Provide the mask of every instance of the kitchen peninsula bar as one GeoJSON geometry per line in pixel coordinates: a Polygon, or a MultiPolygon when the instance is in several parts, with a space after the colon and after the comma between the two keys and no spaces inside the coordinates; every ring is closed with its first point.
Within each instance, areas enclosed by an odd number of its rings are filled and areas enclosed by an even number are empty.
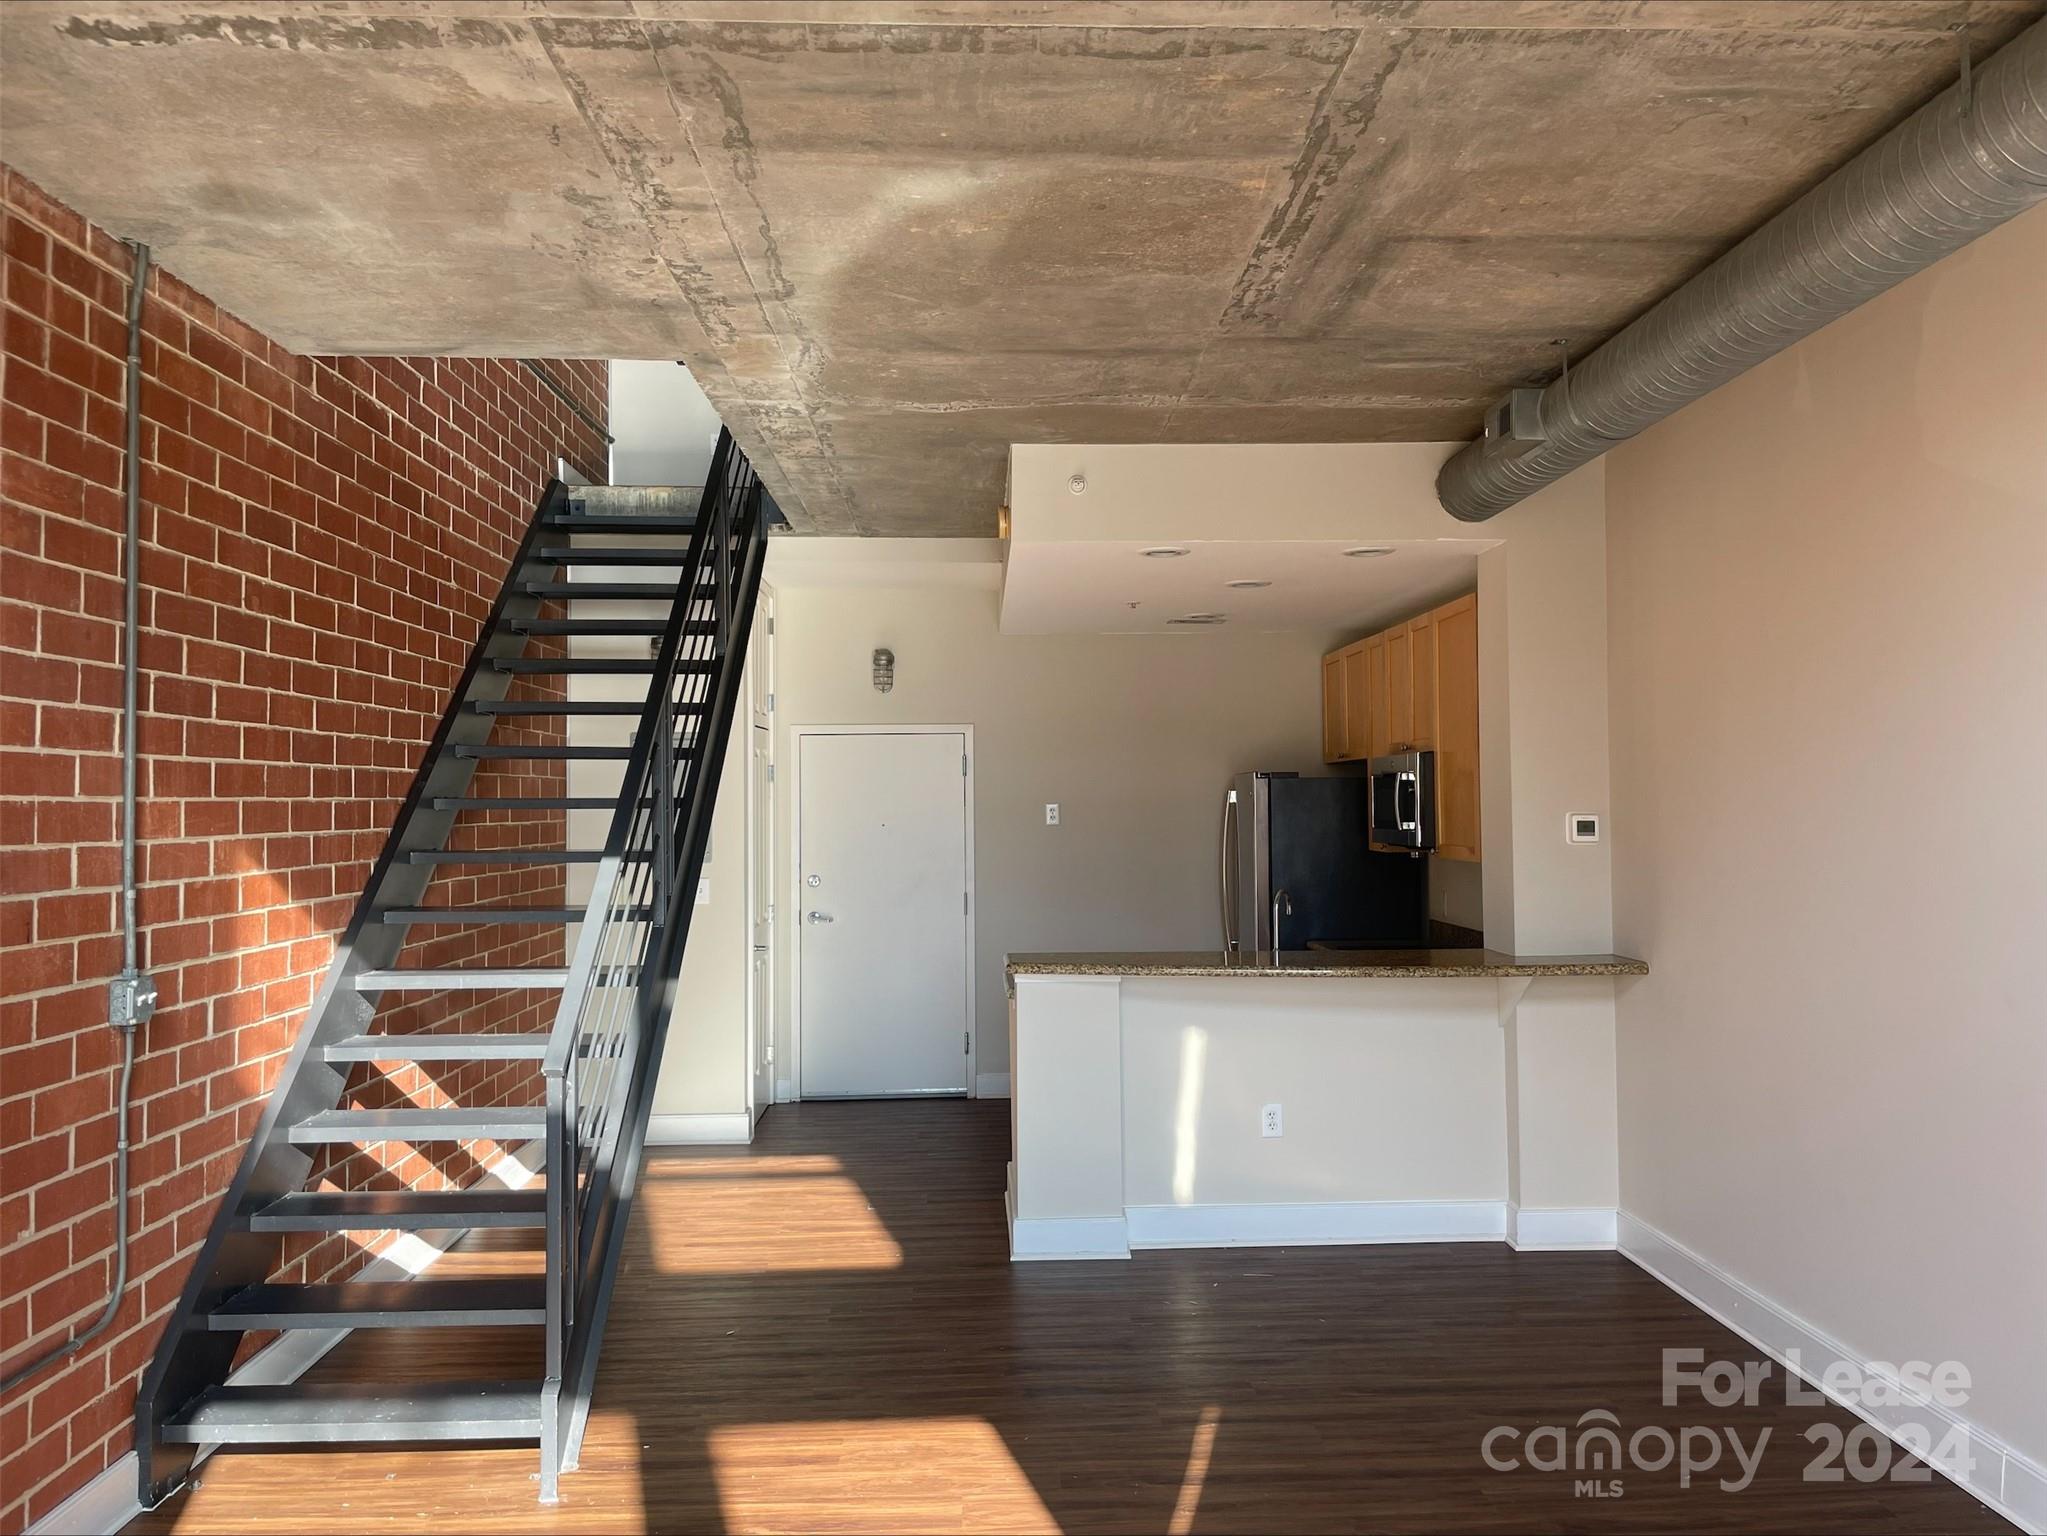
{"type": "Polygon", "coordinates": [[[1613,990],[1648,972],[1644,962],[1610,954],[1522,957],[1475,949],[1281,952],[1246,956],[1215,953],[1014,954],[1008,958],[1013,1108],[1008,1203],[1013,1259],[1121,1258],[1146,1247],[1504,1240],[1519,1248],[1612,1248],[1618,1199],[1613,990]]]}

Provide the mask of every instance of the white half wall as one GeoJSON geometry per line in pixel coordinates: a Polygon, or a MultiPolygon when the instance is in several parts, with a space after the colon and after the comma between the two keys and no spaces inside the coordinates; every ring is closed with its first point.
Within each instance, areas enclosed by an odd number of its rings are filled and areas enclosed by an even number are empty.
{"type": "Polygon", "coordinates": [[[1284,1203],[1499,1201],[1507,1189],[1507,1143],[1502,1111],[1502,1033],[1496,983],[1429,980],[1293,981],[1203,978],[1131,978],[1122,982],[1123,1204],[1133,1207],[1245,1206],[1284,1203]],[[1266,1103],[1282,1105],[1282,1136],[1264,1137],[1259,1116],[1266,1103]]]}
{"type": "Polygon", "coordinates": [[[2047,208],[2030,212],[1616,450],[1608,458],[1616,942],[1652,970],[1617,989],[1622,1208],[1859,1359],[1960,1361],[1975,1382],[1963,1415],[2039,1465],[2047,1460],[2047,796],[2047,208]]]}

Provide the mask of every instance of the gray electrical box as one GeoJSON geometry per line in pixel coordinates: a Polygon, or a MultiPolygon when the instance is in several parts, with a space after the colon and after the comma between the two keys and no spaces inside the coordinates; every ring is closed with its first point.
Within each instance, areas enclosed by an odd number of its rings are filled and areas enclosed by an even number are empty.
{"type": "Polygon", "coordinates": [[[1540,421],[1542,390],[1534,387],[1513,389],[1489,410],[1485,419],[1483,439],[1487,453],[1518,455],[1546,440],[1540,421]]]}

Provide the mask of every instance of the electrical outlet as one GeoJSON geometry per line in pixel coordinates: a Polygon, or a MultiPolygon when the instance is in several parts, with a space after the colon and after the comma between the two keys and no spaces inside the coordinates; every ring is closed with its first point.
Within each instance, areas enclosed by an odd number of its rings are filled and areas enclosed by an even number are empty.
{"type": "Polygon", "coordinates": [[[1060,824],[1060,806],[1056,803],[1048,803],[1045,807],[1045,825],[1050,826],[1056,826],[1060,824]]]}
{"type": "Polygon", "coordinates": [[[1261,1135],[1266,1138],[1277,1138],[1283,1136],[1282,1106],[1277,1103],[1264,1105],[1261,1115],[1261,1135]]]}

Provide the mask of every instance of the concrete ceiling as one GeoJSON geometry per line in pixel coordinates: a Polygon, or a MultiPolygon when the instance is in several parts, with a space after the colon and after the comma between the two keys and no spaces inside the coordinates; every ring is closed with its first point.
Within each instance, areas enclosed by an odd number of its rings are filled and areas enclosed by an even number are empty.
{"type": "Polygon", "coordinates": [[[1118,0],[780,4],[639,0],[396,0],[136,4],[51,1],[0,6],[0,149],[10,163],[115,232],[151,241],[175,273],[297,350],[685,358],[799,527],[820,533],[990,534],[1009,442],[1387,441],[1465,438],[1503,387],[1548,376],[1559,336],[1582,353],[1954,77],[1957,22],[1980,58],[2041,12],[2039,0],[1118,0]]]}
{"type": "Polygon", "coordinates": [[[1367,632],[1476,587],[1478,555],[1499,541],[1476,538],[1405,541],[1307,540],[1201,541],[1164,545],[1122,541],[1016,543],[1010,547],[1004,575],[1001,626],[1003,633],[1181,634],[1186,636],[1252,631],[1367,632]],[[1346,551],[1363,547],[1386,551],[1370,559],[1348,556],[1346,551]],[[1219,615],[1216,625],[1189,625],[1190,615],[1219,615]],[[1163,548],[1183,551],[1173,558],[1146,554],[1163,548]],[[1264,582],[1259,588],[1230,585],[1250,581],[1264,582]]]}

